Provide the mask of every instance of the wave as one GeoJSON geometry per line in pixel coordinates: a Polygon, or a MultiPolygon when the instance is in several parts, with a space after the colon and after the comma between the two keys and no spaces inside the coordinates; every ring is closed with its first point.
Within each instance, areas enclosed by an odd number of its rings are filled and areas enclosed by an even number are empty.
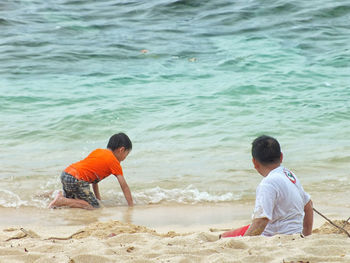
{"type": "Polygon", "coordinates": [[[23,206],[28,206],[28,201],[25,201],[21,199],[18,195],[10,191],[6,190],[0,190],[0,206],[5,207],[12,207],[17,208],[23,206]]]}
{"type": "MultiPolygon", "coordinates": [[[[234,201],[242,199],[240,195],[235,195],[231,192],[221,193],[210,193],[206,191],[201,191],[193,186],[194,185],[190,185],[185,188],[164,189],[158,186],[153,188],[134,192],[133,195],[134,201],[136,205],[158,204],[165,203],[191,204],[202,203],[213,203],[234,201]]],[[[124,204],[125,202],[124,197],[122,193],[118,193],[116,198],[118,204],[124,204]]],[[[106,194],[112,194],[113,192],[111,191],[106,194]]]]}
{"type": "MultiPolygon", "coordinates": [[[[230,192],[222,193],[210,193],[206,191],[201,191],[193,186],[191,185],[184,188],[165,189],[158,186],[153,188],[132,192],[135,205],[166,204],[172,203],[173,204],[186,204],[209,203],[215,203],[235,201],[242,199],[240,195],[236,195],[230,192]]],[[[43,208],[47,207],[50,201],[57,195],[58,191],[43,191],[42,193],[33,195],[27,197],[18,195],[16,193],[6,190],[0,190],[0,207],[14,208],[27,207],[34,207],[43,208]]],[[[126,205],[126,201],[122,192],[115,193],[115,190],[109,190],[104,193],[104,199],[101,203],[107,207],[125,205],[126,205]]]]}

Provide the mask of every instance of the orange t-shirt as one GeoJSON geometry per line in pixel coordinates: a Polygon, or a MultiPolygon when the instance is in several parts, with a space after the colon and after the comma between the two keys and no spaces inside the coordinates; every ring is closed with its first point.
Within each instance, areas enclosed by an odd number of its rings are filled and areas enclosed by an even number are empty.
{"type": "Polygon", "coordinates": [[[123,171],[119,161],[114,155],[111,150],[107,149],[96,149],[89,154],[86,158],[67,167],[64,171],[70,174],[76,178],[90,183],[95,182],[95,183],[100,181],[111,174],[118,175],[123,175],[123,171]]]}

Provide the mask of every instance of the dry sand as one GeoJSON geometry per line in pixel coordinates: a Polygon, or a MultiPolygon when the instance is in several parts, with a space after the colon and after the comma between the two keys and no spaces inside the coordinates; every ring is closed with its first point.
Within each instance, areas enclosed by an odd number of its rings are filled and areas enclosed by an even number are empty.
{"type": "MultiPolygon", "coordinates": [[[[114,220],[104,222],[97,222],[86,225],[64,226],[44,226],[32,225],[4,227],[0,230],[0,263],[23,262],[33,262],[38,263],[57,262],[61,263],[96,262],[100,263],[107,262],[228,262],[280,262],[350,262],[350,238],[327,223],[317,228],[311,236],[303,238],[299,235],[266,237],[245,237],[218,239],[220,231],[210,232],[210,226],[202,226],[202,230],[197,230],[193,232],[179,231],[159,232],[143,226],[139,226],[114,220]]],[[[350,224],[346,224],[346,229],[350,232],[350,224]]],[[[340,224],[344,223],[336,221],[340,224]]]]}

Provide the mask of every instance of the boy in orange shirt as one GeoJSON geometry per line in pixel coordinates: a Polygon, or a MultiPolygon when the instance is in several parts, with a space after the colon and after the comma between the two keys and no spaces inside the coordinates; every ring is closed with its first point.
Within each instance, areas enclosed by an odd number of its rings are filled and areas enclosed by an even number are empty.
{"type": "Polygon", "coordinates": [[[49,205],[49,208],[60,207],[64,206],[68,207],[90,209],[101,207],[98,200],[101,200],[98,184],[98,182],[112,174],[114,174],[118,180],[127,202],[129,206],[133,206],[133,199],[129,188],[124,178],[122,168],[120,164],[128,155],[132,148],[132,144],[128,136],[123,133],[113,134],[107,145],[107,149],[97,149],[91,152],[86,158],[67,167],[61,174],[61,180],[63,187],[63,195],[61,191],[49,205]],[[93,187],[94,194],[90,191],[90,183],[93,187]]]}

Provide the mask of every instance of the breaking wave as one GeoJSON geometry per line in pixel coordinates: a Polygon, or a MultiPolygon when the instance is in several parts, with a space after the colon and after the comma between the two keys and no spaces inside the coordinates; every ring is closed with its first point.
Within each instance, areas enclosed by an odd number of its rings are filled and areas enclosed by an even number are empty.
{"type": "MultiPolygon", "coordinates": [[[[201,191],[193,186],[194,185],[190,185],[185,188],[165,189],[157,186],[153,188],[141,191],[137,191],[133,193],[133,197],[136,205],[158,204],[163,203],[171,203],[188,204],[203,203],[214,202],[212,203],[221,202],[227,202],[241,199],[240,196],[229,192],[225,193],[210,193],[206,191],[201,191]]],[[[122,193],[118,193],[117,196],[118,204],[124,204],[125,202],[124,197],[122,193]]],[[[111,194],[111,192],[108,193],[111,194]]]]}
{"type": "MultiPolygon", "coordinates": [[[[134,201],[136,205],[141,205],[169,203],[186,204],[209,203],[227,202],[231,201],[240,200],[241,198],[240,194],[234,194],[229,192],[223,193],[210,193],[206,191],[202,191],[191,185],[184,188],[165,189],[157,186],[153,188],[136,191],[132,193],[134,201]]],[[[46,192],[29,196],[21,196],[7,190],[0,190],[0,207],[12,207],[16,208],[29,206],[34,207],[45,208],[58,192],[58,190],[54,191],[46,192]]],[[[111,206],[126,205],[126,201],[122,192],[116,192],[112,190],[107,190],[103,195],[103,199],[102,203],[109,207],[111,206]]]]}

